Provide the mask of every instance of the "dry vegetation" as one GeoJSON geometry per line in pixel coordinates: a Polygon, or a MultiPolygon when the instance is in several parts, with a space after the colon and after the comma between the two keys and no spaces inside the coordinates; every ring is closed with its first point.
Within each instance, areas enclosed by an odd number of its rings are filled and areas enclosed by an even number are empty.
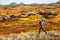
{"type": "Polygon", "coordinates": [[[26,6],[22,5],[22,6],[20,6],[19,5],[15,7],[15,6],[4,6],[3,9],[2,8],[0,8],[0,34],[20,33],[20,32],[34,31],[34,30],[38,30],[39,29],[39,21],[41,17],[43,18],[46,23],[44,28],[46,29],[47,31],[50,31],[50,30],[60,30],[60,8],[58,7],[59,5],[56,4],[54,5],[54,4],[49,4],[49,5],[46,4],[46,5],[38,5],[37,7],[36,5],[33,6],[31,5],[28,6],[28,5],[25,5],[26,6]],[[57,5],[57,6],[56,5],[57,5]]]}
{"type": "Polygon", "coordinates": [[[17,34],[16,33],[7,35],[8,34],[4,35],[0,35],[0,40],[60,40],[60,31],[49,31],[48,34],[49,35],[47,35],[42,32],[41,32],[39,36],[36,34],[39,32],[35,31],[31,31],[29,32],[25,32],[27,33],[22,32],[17,34]]]}

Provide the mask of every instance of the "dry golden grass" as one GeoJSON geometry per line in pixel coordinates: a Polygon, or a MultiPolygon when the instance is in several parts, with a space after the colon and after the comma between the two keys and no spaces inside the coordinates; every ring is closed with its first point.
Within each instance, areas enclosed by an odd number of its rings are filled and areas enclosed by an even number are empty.
{"type": "MultiPolygon", "coordinates": [[[[30,16],[26,18],[20,18],[17,20],[11,21],[11,20],[7,22],[0,22],[0,34],[4,34],[15,33],[24,32],[34,30],[38,30],[39,28],[39,21],[42,16],[40,15],[36,15],[34,16],[30,16]]],[[[51,18],[53,19],[46,19],[43,17],[44,21],[45,20],[46,24],[44,28],[47,30],[60,30],[60,9],[52,9],[56,12],[57,12],[58,15],[53,17],[51,18]]],[[[36,9],[36,7],[31,7],[27,6],[29,7],[25,7],[23,8],[17,7],[13,9],[12,8],[10,9],[3,9],[5,10],[1,9],[0,10],[0,14],[5,15],[3,14],[10,13],[16,16],[21,14],[17,14],[20,13],[21,10],[28,10],[26,11],[31,10],[37,10],[40,11],[41,9],[46,10],[46,8],[38,8],[36,9]]]]}
{"type": "MultiPolygon", "coordinates": [[[[30,16],[27,18],[19,18],[18,20],[7,22],[0,22],[0,34],[4,34],[17,33],[30,31],[38,30],[39,28],[39,21],[41,17],[40,15],[36,15],[34,16],[30,16]],[[5,31],[5,32],[4,33],[4,31],[5,31]]],[[[43,18],[44,19],[46,23],[44,28],[48,31],[53,30],[60,30],[60,26],[58,22],[56,21],[55,23],[53,20],[55,19],[48,19],[50,20],[43,18]],[[51,21],[51,20],[52,20],[53,21],[51,21]]]]}

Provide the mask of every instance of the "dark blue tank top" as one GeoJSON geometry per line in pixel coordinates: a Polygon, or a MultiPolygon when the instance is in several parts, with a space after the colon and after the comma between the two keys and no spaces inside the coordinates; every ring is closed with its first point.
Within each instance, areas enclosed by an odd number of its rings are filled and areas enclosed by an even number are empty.
{"type": "Polygon", "coordinates": [[[41,19],[39,23],[41,28],[42,26],[43,28],[43,21],[41,19]]]}

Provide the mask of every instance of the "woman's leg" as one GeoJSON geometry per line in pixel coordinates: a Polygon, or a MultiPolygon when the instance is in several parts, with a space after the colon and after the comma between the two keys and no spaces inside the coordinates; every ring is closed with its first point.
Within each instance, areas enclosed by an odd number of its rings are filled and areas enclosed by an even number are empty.
{"type": "Polygon", "coordinates": [[[40,30],[43,28],[41,26],[39,29],[38,36],[40,34],[40,30]]]}
{"type": "Polygon", "coordinates": [[[46,29],[45,31],[42,27],[42,31],[44,31],[47,36],[47,34],[46,29]]]}

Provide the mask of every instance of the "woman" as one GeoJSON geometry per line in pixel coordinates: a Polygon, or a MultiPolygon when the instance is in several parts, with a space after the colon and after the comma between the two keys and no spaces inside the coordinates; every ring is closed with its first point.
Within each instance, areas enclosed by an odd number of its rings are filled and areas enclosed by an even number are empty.
{"type": "Polygon", "coordinates": [[[39,22],[40,28],[39,29],[39,33],[37,34],[40,34],[40,30],[44,31],[47,35],[47,33],[43,28],[45,23],[44,22],[42,18],[39,22]]]}

